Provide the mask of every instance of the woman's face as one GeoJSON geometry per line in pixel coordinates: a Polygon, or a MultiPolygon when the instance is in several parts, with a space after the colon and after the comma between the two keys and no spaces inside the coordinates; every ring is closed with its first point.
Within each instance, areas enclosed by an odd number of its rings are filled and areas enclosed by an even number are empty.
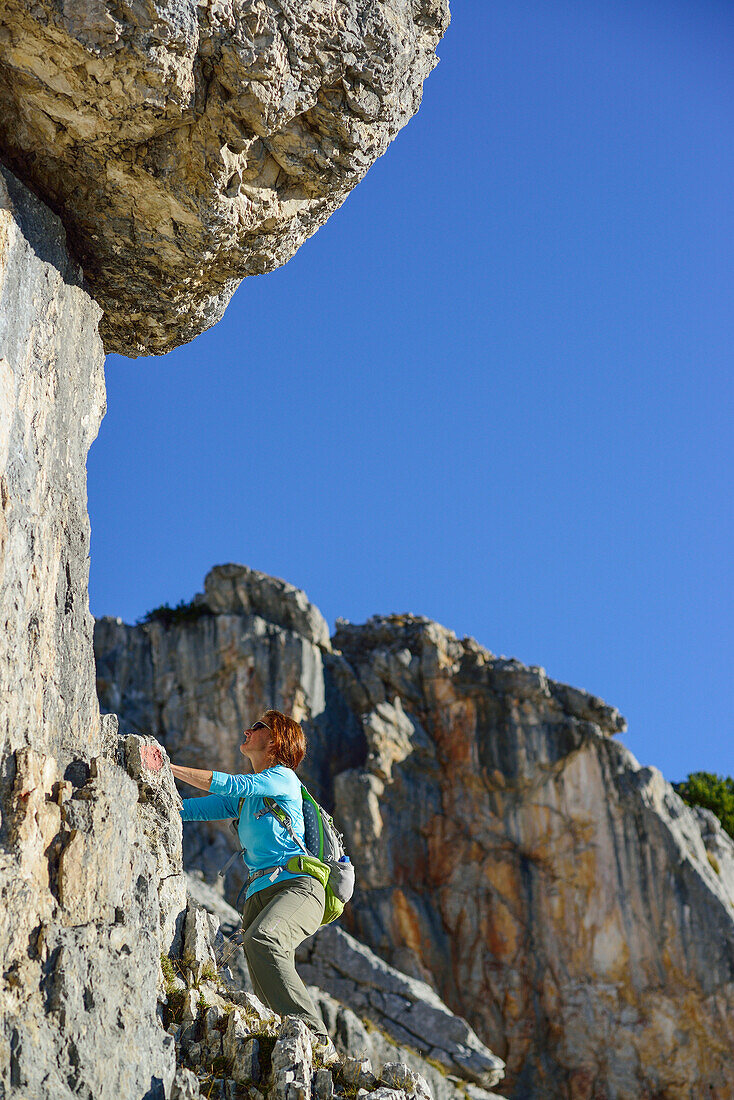
{"type": "Polygon", "coordinates": [[[240,751],[249,758],[253,753],[258,756],[267,755],[269,749],[272,741],[272,734],[268,726],[263,721],[256,721],[253,725],[243,731],[243,742],[240,746],[240,751]]]}

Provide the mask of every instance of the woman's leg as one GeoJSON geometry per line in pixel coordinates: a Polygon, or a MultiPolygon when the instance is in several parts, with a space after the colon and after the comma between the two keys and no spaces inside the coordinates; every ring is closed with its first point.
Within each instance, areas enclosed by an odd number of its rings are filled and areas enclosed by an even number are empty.
{"type": "MultiPolygon", "coordinates": [[[[317,930],[323,917],[325,894],[322,885],[310,875],[278,883],[261,891],[263,906],[244,930],[243,945],[254,987],[259,997],[274,1011],[281,1015],[298,1015],[316,1034],[324,1034],[325,1028],[311,997],[295,969],[295,950],[302,941],[317,930]]],[[[246,906],[245,915],[250,915],[246,906]]]]}
{"type": "MultiPolygon", "coordinates": [[[[242,914],[242,928],[244,933],[256,919],[264,907],[265,902],[262,896],[265,891],[258,891],[249,898],[245,903],[242,914]]],[[[248,961],[248,967],[253,987],[255,994],[264,1005],[268,1004],[266,995],[260,984],[252,967],[248,961]]],[[[244,949],[244,936],[243,938],[243,951],[244,949]]],[[[246,950],[245,949],[245,955],[247,959],[246,950]]]]}

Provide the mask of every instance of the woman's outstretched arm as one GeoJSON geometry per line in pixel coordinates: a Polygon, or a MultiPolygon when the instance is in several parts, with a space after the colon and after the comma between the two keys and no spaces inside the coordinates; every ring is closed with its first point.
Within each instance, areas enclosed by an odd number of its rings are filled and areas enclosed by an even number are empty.
{"type": "MultiPolygon", "coordinates": [[[[189,798],[183,798],[181,808],[181,816],[184,821],[198,820],[202,821],[223,820],[236,816],[238,811],[237,799],[225,797],[218,793],[212,793],[205,797],[189,798]]],[[[203,790],[210,791],[212,782],[212,771],[185,767],[177,765],[171,765],[175,777],[180,780],[203,790]]]]}
{"type": "Polygon", "coordinates": [[[206,791],[210,790],[213,772],[210,770],[205,770],[197,769],[171,764],[171,770],[176,778],[190,785],[206,791]]]}

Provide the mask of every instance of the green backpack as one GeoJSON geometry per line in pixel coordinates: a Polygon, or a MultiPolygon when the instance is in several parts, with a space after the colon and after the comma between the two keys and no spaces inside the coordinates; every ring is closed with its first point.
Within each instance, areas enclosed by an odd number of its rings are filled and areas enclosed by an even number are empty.
{"type": "MultiPolygon", "coordinates": [[[[275,800],[267,796],[263,798],[264,807],[256,813],[256,819],[270,813],[287,832],[304,854],[290,857],[284,867],[293,874],[306,873],[316,878],[325,888],[325,908],[322,925],[328,924],[339,917],[354,891],[355,877],[354,867],[345,851],[342,834],[338,832],[331,817],[313,798],[305,787],[301,785],[302,803],[305,831],[305,845],[295,833],[290,816],[275,800]]],[[[281,867],[277,865],[251,873],[236,900],[239,908],[239,898],[251,883],[260,877],[269,874],[274,882],[281,867]]],[[[238,824],[245,798],[239,802],[237,819],[232,820],[232,827],[238,837],[238,824]]],[[[234,854],[218,875],[223,876],[232,860],[245,852],[244,848],[234,854]]]]}

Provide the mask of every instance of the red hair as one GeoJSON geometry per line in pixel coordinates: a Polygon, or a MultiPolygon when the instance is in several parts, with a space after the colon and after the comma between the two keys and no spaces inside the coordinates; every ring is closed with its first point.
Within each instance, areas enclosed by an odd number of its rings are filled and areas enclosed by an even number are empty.
{"type": "Polygon", "coordinates": [[[304,758],[306,750],[306,739],[301,727],[294,719],[276,710],[272,709],[265,712],[262,719],[270,728],[272,735],[270,754],[274,764],[279,764],[295,770],[304,758]]]}

